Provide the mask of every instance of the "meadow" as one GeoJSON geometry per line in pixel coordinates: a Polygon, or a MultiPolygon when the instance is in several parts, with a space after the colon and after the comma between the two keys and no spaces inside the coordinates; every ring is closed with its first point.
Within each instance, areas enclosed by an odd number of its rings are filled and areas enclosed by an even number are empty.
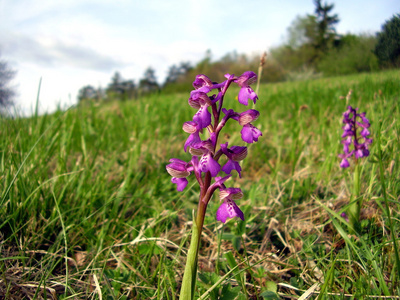
{"type": "MultiPolygon", "coordinates": [[[[261,85],[256,109],[260,111],[260,118],[253,123],[264,133],[258,142],[250,145],[241,178],[233,175],[229,186],[241,187],[245,195],[238,203],[244,212],[246,221],[235,219],[223,224],[214,220],[219,201],[216,194],[208,207],[200,250],[197,299],[297,299],[309,295],[311,299],[400,299],[400,264],[398,256],[400,233],[400,107],[400,70],[384,72],[261,85]],[[373,143],[370,148],[371,155],[362,161],[361,188],[364,200],[359,233],[350,232],[340,214],[349,205],[352,170],[340,168],[342,114],[347,108],[345,97],[350,89],[352,94],[349,104],[366,112],[371,124],[373,143]]],[[[178,299],[190,234],[193,210],[197,207],[198,187],[193,176],[184,192],[178,192],[165,168],[171,158],[190,159],[190,154],[182,151],[187,135],[182,129],[182,123],[192,119],[194,111],[187,103],[191,86],[185,94],[154,94],[137,100],[87,104],[50,114],[25,118],[0,118],[0,299],[178,299]]],[[[230,122],[223,139],[241,145],[238,123],[230,122]]],[[[245,110],[235,99],[238,89],[233,88],[225,102],[239,112],[245,110]]]]}

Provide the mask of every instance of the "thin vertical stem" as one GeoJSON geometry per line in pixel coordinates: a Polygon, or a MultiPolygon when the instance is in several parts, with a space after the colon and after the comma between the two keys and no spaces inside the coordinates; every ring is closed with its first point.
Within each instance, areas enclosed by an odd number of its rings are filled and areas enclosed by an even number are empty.
{"type": "Polygon", "coordinates": [[[209,201],[207,191],[210,185],[211,181],[211,176],[210,172],[207,172],[204,179],[204,185],[201,190],[196,218],[193,217],[193,222],[192,235],[188,252],[182,284],[180,295],[180,299],[185,300],[192,300],[194,297],[197,275],[198,257],[198,253],[200,244],[201,236],[207,205],[209,201]]]}
{"type": "Polygon", "coordinates": [[[354,172],[354,176],[353,178],[354,182],[353,189],[353,193],[354,197],[358,198],[360,195],[360,165],[358,162],[358,160],[356,160],[354,172]]]}
{"type": "Polygon", "coordinates": [[[357,232],[359,220],[361,205],[361,199],[359,199],[360,195],[360,166],[357,159],[355,159],[355,165],[353,177],[353,189],[351,197],[351,203],[349,207],[348,212],[349,222],[354,232],[357,232]]]}
{"type": "Polygon", "coordinates": [[[198,252],[200,241],[201,233],[201,229],[197,227],[197,222],[195,219],[193,222],[192,235],[189,250],[187,255],[187,259],[180,293],[180,300],[191,300],[194,298],[195,286],[197,275],[198,252]]]}

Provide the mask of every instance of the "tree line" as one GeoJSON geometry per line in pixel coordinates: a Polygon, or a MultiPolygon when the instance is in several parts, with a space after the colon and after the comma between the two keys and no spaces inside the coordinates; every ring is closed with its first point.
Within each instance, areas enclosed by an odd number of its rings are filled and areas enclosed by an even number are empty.
{"type": "MultiPolygon", "coordinates": [[[[381,31],[375,34],[349,34],[341,35],[337,33],[336,27],[340,20],[338,15],[334,11],[334,4],[323,3],[319,0],[313,0],[315,8],[314,13],[296,17],[287,30],[287,35],[283,44],[270,49],[261,82],[276,82],[280,81],[306,79],[323,76],[345,75],[355,73],[376,71],[383,68],[400,68],[400,14],[395,15],[383,24],[381,31]]],[[[165,82],[161,84],[157,83],[154,69],[148,68],[137,86],[131,81],[116,81],[117,72],[104,92],[97,91],[91,86],[82,87],[78,99],[104,99],[104,95],[109,99],[128,99],[135,98],[144,94],[161,91],[165,93],[174,92],[184,92],[189,89],[196,74],[207,73],[216,78],[221,78],[227,73],[240,74],[248,69],[257,71],[261,57],[235,53],[235,51],[228,53],[217,61],[213,61],[211,50],[208,50],[203,59],[193,66],[188,62],[183,62],[169,67],[165,82]]]]}

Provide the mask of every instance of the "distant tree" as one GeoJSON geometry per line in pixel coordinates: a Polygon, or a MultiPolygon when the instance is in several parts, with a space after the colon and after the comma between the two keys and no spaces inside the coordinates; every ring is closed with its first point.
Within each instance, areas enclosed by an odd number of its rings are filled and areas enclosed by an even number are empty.
{"type": "Polygon", "coordinates": [[[154,69],[150,67],[148,67],[145,72],[144,74],[144,78],[142,78],[139,82],[139,87],[142,93],[148,93],[156,91],[158,91],[160,87],[158,85],[154,69]]]}
{"type": "Polygon", "coordinates": [[[332,9],[334,8],[334,4],[321,3],[321,0],[314,0],[315,8],[315,12],[317,28],[317,36],[314,42],[314,46],[316,50],[321,52],[325,54],[332,45],[334,41],[337,36],[335,26],[339,21],[338,14],[331,14],[332,9]]]}
{"type": "MultiPolygon", "coordinates": [[[[309,14],[305,16],[297,16],[288,29],[288,33],[287,42],[283,45],[275,48],[271,50],[271,56],[276,61],[277,65],[282,67],[285,73],[296,72],[311,74],[318,70],[318,63],[328,52],[332,48],[337,47],[339,38],[336,32],[335,26],[339,21],[338,15],[331,13],[335,5],[324,3],[320,0],[314,0],[315,8],[314,14],[309,14]]],[[[278,67],[278,74],[282,74],[278,67]]]]}
{"type": "Polygon", "coordinates": [[[168,71],[168,75],[167,76],[164,84],[166,85],[169,84],[176,82],[180,75],[179,69],[175,64],[171,66],[170,66],[168,71]]]}
{"type": "Polygon", "coordinates": [[[312,67],[314,61],[317,54],[314,46],[316,42],[318,33],[316,20],[316,16],[312,15],[307,15],[305,16],[297,16],[295,20],[291,24],[287,30],[287,42],[283,45],[271,50],[271,55],[286,71],[297,71],[304,68],[312,67]]]}
{"type": "Polygon", "coordinates": [[[106,90],[106,91],[108,98],[113,99],[124,100],[131,99],[136,97],[136,86],[133,80],[124,80],[120,74],[119,72],[115,72],[112,78],[111,77],[111,82],[108,86],[106,90]]]}
{"type": "Polygon", "coordinates": [[[318,34],[318,30],[317,17],[313,15],[308,15],[304,16],[297,16],[295,20],[291,24],[287,30],[288,37],[287,40],[287,45],[294,49],[297,49],[305,45],[312,45],[316,43],[317,38],[318,34]]]}
{"type": "Polygon", "coordinates": [[[0,61],[0,107],[4,108],[13,104],[13,100],[15,96],[15,91],[10,87],[9,86],[10,81],[13,79],[16,73],[15,71],[9,68],[8,64],[4,61],[0,61]]]}
{"type": "Polygon", "coordinates": [[[211,65],[212,53],[210,49],[208,49],[205,54],[204,58],[199,62],[197,63],[196,68],[196,72],[204,74],[209,74],[210,72],[211,65]]]}
{"type": "Polygon", "coordinates": [[[99,100],[103,98],[103,93],[101,89],[102,88],[99,88],[97,89],[90,85],[87,85],[83,87],[78,91],[78,95],[77,97],[79,102],[81,102],[87,100],[99,100]]]}
{"type": "Polygon", "coordinates": [[[375,48],[375,52],[382,66],[391,66],[400,67],[400,14],[398,14],[393,16],[390,20],[385,22],[385,23],[382,27],[382,31],[377,34],[378,41],[375,48]]]}
{"type": "Polygon", "coordinates": [[[168,72],[164,85],[164,86],[169,84],[178,82],[183,77],[192,69],[190,62],[181,62],[178,66],[174,64],[175,65],[170,66],[168,72]]]}
{"type": "Polygon", "coordinates": [[[111,79],[111,83],[108,85],[107,89],[107,93],[109,93],[122,94],[123,90],[121,86],[122,81],[123,81],[122,77],[118,71],[116,71],[112,77],[111,79]]]}
{"type": "Polygon", "coordinates": [[[338,14],[330,14],[334,7],[333,3],[329,5],[326,3],[322,5],[321,0],[314,0],[315,8],[314,14],[309,14],[305,16],[298,16],[292,23],[288,30],[288,46],[294,49],[298,49],[305,46],[312,46],[314,49],[313,54],[316,58],[327,52],[334,43],[338,36],[336,33],[335,25],[339,22],[338,14]]]}
{"type": "Polygon", "coordinates": [[[179,66],[180,72],[183,74],[185,74],[189,72],[189,71],[193,69],[193,68],[190,62],[188,61],[186,62],[181,62],[179,66]]]}
{"type": "Polygon", "coordinates": [[[133,80],[125,80],[120,83],[120,86],[123,92],[122,93],[123,100],[131,99],[136,98],[137,95],[136,86],[133,80]]]}

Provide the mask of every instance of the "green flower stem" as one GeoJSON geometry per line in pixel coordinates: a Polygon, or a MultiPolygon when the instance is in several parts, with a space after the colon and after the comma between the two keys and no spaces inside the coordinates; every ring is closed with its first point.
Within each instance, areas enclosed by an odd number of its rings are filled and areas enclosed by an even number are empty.
{"type": "Polygon", "coordinates": [[[205,177],[205,184],[202,189],[199,201],[197,215],[195,220],[193,220],[192,236],[191,238],[190,245],[187,257],[180,295],[180,300],[192,300],[194,297],[197,275],[198,258],[198,254],[200,243],[201,236],[207,205],[211,196],[207,192],[209,186],[210,186],[211,177],[208,171],[205,177]]]}
{"type": "Polygon", "coordinates": [[[200,242],[201,232],[201,228],[197,227],[196,221],[193,221],[192,235],[189,249],[184,273],[180,295],[180,300],[192,300],[194,297],[195,288],[197,272],[198,252],[200,242]]]}
{"type": "Polygon", "coordinates": [[[356,160],[354,172],[353,183],[353,191],[351,199],[351,204],[348,210],[349,220],[351,227],[355,232],[359,225],[360,212],[362,204],[362,199],[360,196],[360,165],[357,160],[356,160]]]}
{"type": "Polygon", "coordinates": [[[360,195],[360,164],[356,161],[354,173],[354,180],[353,195],[358,198],[360,195]]]}

